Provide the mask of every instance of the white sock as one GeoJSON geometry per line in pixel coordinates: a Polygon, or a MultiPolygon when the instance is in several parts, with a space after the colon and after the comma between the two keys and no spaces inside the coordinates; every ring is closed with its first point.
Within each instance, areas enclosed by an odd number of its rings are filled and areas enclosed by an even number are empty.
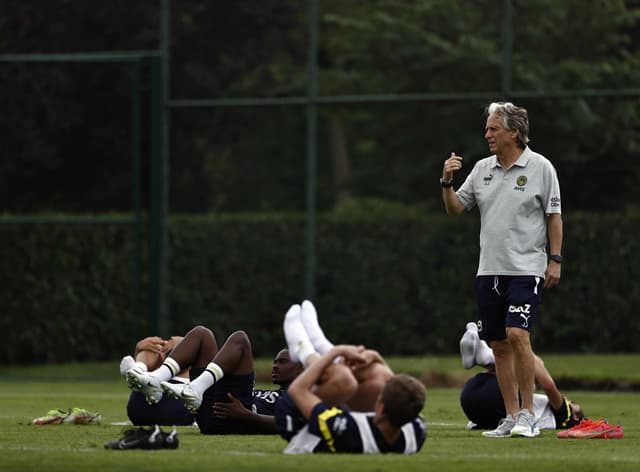
{"type": "Polygon", "coordinates": [[[462,364],[465,369],[471,369],[476,363],[475,361],[476,357],[477,347],[480,342],[477,330],[467,329],[463,335],[459,343],[461,356],[462,360],[462,364]]]}
{"type": "Polygon", "coordinates": [[[138,361],[137,360],[134,364],[134,367],[138,368],[143,371],[148,371],[148,368],[146,364],[142,362],[138,361]]]}
{"type": "Polygon", "coordinates": [[[190,383],[191,388],[195,391],[201,395],[209,388],[219,381],[224,377],[224,372],[222,368],[217,364],[211,361],[207,366],[205,371],[192,381],[190,383]]]}
{"type": "Polygon", "coordinates": [[[313,346],[318,353],[325,354],[334,346],[326,337],[318,322],[317,312],[312,302],[308,300],[304,300],[301,307],[301,320],[305,330],[313,346]]]}
{"type": "Polygon", "coordinates": [[[119,371],[121,376],[125,377],[128,370],[129,370],[133,368],[137,366],[133,357],[129,355],[122,357],[119,367],[119,371]]]}
{"type": "Polygon", "coordinates": [[[495,364],[495,357],[493,351],[484,340],[480,340],[476,346],[475,361],[477,365],[486,366],[491,364],[495,364]]]}
{"type": "Polygon", "coordinates": [[[301,320],[301,308],[299,304],[294,304],[289,309],[285,316],[283,328],[291,359],[296,362],[301,362],[306,368],[306,362],[308,357],[313,354],[317,354],[312,344],[301,320]]]}
{"type": "Polygon", "coordinates": [[[179,373],[181,369],[178,363],[172,358],[168,357],[159,368],[149,374],[161,381],[167,381],[179,373]]]}

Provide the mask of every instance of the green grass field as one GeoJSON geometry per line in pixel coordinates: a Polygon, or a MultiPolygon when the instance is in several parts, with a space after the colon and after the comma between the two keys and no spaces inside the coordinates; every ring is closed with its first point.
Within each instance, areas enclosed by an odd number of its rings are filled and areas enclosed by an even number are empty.
{"type": "MultiPolygon", "coordinates": [[[[395,370],[410,372],[427,380],[428,398],[424,413],[428,426],[428,438],[422,451],[414,456],[367,456],[345,455],[286,456],[281,453],[286,443],[277,436],[204,436],[191,427],[179,427],[180,447],[176,450],[154,451],[121,451],[105,450],[102,444],[118,437],[126,426],[116,424],[127,420],[125,410],[128,390],[117,374],[117,362],[112,363],[0,368],[0,470],[21,471],[118,470],[154,471],[199,470],[283,470],[325,471],[400,470],[444,470],[448,471],[515,470],[519,471],[633,471],[640,470],[640,397],[637,392],[594,391],[576,391],[564,392],[581,403],[590,418],[606,417],[610,422],[619,422],[624,426],[625,438],[618,440],[559,440],[552,431],[543,431],[540,437],[533,439],[486,439],[478,432],[465,430],[466,420],[458,404],[459,389],[429,386],[429,379],[445,379],[444,383],[460,381],[474,373],[461,369],[457,356],[444,358],[390,359],[395,370]],[[61,425],[35,426],[30,424],[33,418],[44,415],[49,409],[75,406],[100,412],[104,418],[101,425],[61,425]]],[[[551,371],[583,378],[636,381],[640,378],[640,355],[615,356],[544,356],[551,371]]],[[[269,360],[257,361],[258,373],[268,369],[269,360]]]]}

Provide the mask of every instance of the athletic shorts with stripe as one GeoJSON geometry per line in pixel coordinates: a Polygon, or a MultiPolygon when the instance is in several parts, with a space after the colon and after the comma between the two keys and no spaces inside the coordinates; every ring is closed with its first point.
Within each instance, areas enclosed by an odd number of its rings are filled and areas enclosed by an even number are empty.
{"type": "Polygon", "coordinates": [[[524,329],[531,332],[533,327],[538,307],[542,302],[542,292],[544,279],[537,276],[477,276],[475,282],[478,307],[479,331],[479,336],[487,342],[506,339],[506,327],[514,327],[524,329]]]}

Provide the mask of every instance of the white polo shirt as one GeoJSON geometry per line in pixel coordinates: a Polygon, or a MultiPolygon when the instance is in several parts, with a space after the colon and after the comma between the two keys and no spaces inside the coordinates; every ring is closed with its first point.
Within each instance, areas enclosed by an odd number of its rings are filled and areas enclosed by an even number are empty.
{"type": "Polygon", "coordinates": [[[506,171],[500,164],[496,155],[478,161],[465,181],[456,193],[468,212],[477,204],[481,219],[479,264],[477,275],[508,275],[512,276],[529,275],[544,277],[547,261],[546,247],[547,235],[547,214],[561,214],[561,203],[559,183],[555,169],[548,159],[526,147],[516,162],[506,171]]]}

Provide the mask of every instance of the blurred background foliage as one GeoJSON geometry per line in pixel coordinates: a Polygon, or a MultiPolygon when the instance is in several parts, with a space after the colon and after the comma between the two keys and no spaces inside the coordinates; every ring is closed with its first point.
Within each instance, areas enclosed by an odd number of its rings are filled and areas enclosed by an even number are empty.
{"type": "MultiPolygon", "coordinates": [[[[379,198],[410,204],[423,204],[440,211],[437,183],[443,160],[453,149],[467,158],[460,180],[487,151],[483,137],[485,101],[463,99],[465,93],[501,91],[502,31],[503,2],[492,0],[380,0],[348,2],[321,0],[319,6],[318,95],[322,95],[452,93],[452,99],[328,103],[320,107],[318,158],[318,209],[330,210],[348,198],[379,198]]],[[[513,2],[513,101],[530,109],[532,148],[549,157],[557,167],[562,183],[565,210],[619,211],[638,202],[640,111],[639,96],[555,96],[547,92],[634,88],[640,81],[639,26],[640,4],[635,0],[622,1],[537,0],[513,2]]],[[[1,133],[5,137],[0,168],[1,210],[9,212],[128,210],[131,206],[131,66],[118,64],[36,63],[0,63],[1,133]]],[[[306,115],[302,105],[262,107],[173,108],[171,112],[170,209],[175,212],[304,210],[306,115]]],[[[306,96],[308,37],[308,2],[293,0],[214,2],[178,0],[171,2],[170,93],[172,99],[306,96]]],[[[118,1],[97,4],[75,0],[42,2],[7,0],[0,4],[0,53],[151,50],[160,46],[160,0],[118,1]]]]}
{"type": "MultiPolygon", "coordinates": [[[[504,3],[494,0],[319,0],[318,86],[319,102],[317,201],[318,211],[318,303],[330,333],[339,339],[354,334],[397,354],[456,351],[459,331],[474,313],[471,283],[477,262],[477,215],[456,221],[444,220],[438,180],[444,160],[452,150],[465,157],[465,167],[455,179],[458,186],[477,160],[489,154],[484,139],[484,109],[489,101],[501,99],[504,3]],[[427,100],[419,94],[443,94],[439,100],[427,100]],[[361,100],[330,100],[362,94],[361,100]]],[[[557,350],[634,350],[640,328],[630,315],[640,295],[631,281],[637,280],[640,123],[640,1],[531,0],[513,2],[512,101],[530,110],[531,147],[551,159],[560,176],[566,225],[566,274],[560,289],[544,305],[554,316],[541,316],[537,348],[557,350]],[[615,342],[623,330],[629,340],[615,342]]],[[[170,309],[176,333],[200,322],[221,330],[248,329],[260,353],[267,356],[281,344],[280,321],[287,306],[302,297],[307,121],[303,104],[170,108],[170,309]]],[[[133,205],[131,65],[118,63],[0,62],[0,133],[3,137],[0,165],[0,212],[8,215],[129,212],[133,205]]],[[[130,319],[132,238],[116,226],[57,226],[1,225],[4,341],[9,342],[1,361],[114,358],[131,345],[129,333],[145,328],[145,321],[130,319]],[[100,346],[84,345],[88,336],[103,340],[100,346]],[[47,333],[56,335],[43,345],[47,333]]],[[[300,0],[236,1],[171,0],[170,93],[171,100],[306,97],[308,84],[309,3],[300,0]]],[[[0,54],[155,50],[161,46],[161,1],[3,0],[0,4],[0,54]]]]}

